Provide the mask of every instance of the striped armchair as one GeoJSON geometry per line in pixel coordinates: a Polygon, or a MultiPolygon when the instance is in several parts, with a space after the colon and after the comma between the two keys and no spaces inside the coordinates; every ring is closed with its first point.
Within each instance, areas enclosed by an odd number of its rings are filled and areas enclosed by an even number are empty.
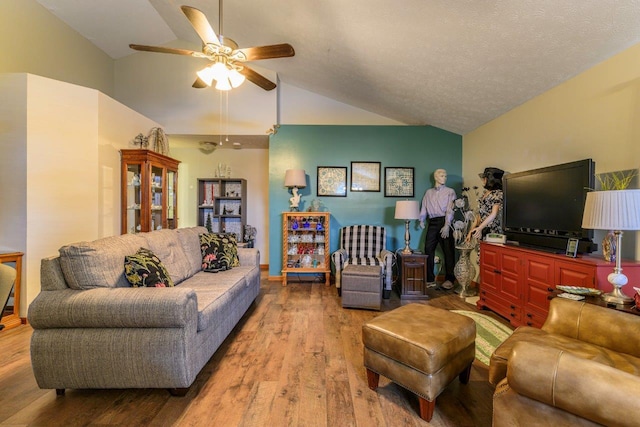
{"type": "Polygon", "coordinates": [[[339,249],[332,253],[331,257],[335,268],[336,288],[341,289],[341,272],[348,264],[359,265],[380,265],[382,268],[382,272],[384,283],[385,295],[391,290],[392,280],[392,269],[394,256],[392,252],[386,249],[386,232],[385,228],[380,226],[360,225],[352,225],[340,229],[339,236],[339,249]]]}

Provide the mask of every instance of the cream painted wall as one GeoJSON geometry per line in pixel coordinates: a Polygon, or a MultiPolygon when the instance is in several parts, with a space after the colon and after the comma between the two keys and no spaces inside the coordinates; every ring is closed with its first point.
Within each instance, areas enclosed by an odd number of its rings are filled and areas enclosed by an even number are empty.
{"type": "Polygon", "coordinates": [[[101,50],[56,17],[34,0],[1,0],[0,6],[0,73],[30,73],[99,90],[107,94],[112,94],[114,86],[114,67],[113,60],[101,50]]]}
{"type": "MultiPolygon", "coordinates": [[[[40,290],[40,259],[56,254],[60,246],[71,241],[97,237],[97,223],[98,177],[96,165],[98,155],[97,144],[97,96],[95,91],[37,76],[27,75],[27,165],[17,163],[12,166],[14,170],[25,167],[27,171],[26,204],[23,212],[26,216],[25,268],[23,272],[21,315],[25,315],[28,304],[40,290]]],[[[22,144],[26,141],[15,141],[22,144]]]]}
{"type": "Polygon", "coordinates": [[[13,102],[0,102],[0,198],[2,205],[0,212],[0,251],[9,252],[19,251],[23,253],[26,249],[27,216],[23,214],[26,206],[27,184],[27,168],[25,167],[27,159],[27,145],[21,142],[26,141],[27,129],[27,74],[0,74],[0,99],[9,100],[13,102]]]}
{"type": "Polygon", "coordinates": [[[121,234],[120,202],[121,188],[121,174],[120,149],[136,148],[130,142],[140,133],[147,135],[151,128],[161,126],[156,122],[151,120],[102,93],[97,92],[98,102],[97,116],[98,120],[97,132],[98,136],[98,177],[99,181],[98,220],[98,236],[103,237],[121,234]]]}
{"type": "MultiPolygon", "coordinates": [[[[497,166],[509,172],[515,172],[588,158],[595,160],[597,173],[636,168],[640,167],[640,45],[636,45],[539,96],[470,133],[463,137],[463,170],[465,185],[480,185],[477,174],[487,166],[497,166]]],[[[628,241],[634,237],[638,240],[637,233],[626,232],[624,240],[628,241]]],[[[623,249],[623,257],[633,258],[634,254],[623,249]]],[[[635,259],[639,259],[640,249],[635,243],[635,259]]],[[[599,243],[603,235],[596,233],[595,241],[599,243]]]]}
{"type": "Polygon", "coordinates": [[[218,149],[208,154],[203,154],[198,148],[190,147],[171,147],[171,156],[181,161],[179,173],[178,196],[179,227],[197,226],[197,179],[214,177],[214,171],[219,163],[230,165],[233,178],[243,178],[247,180],[247,223],[257,228],[256,248],[260,250],[262,264],[267,264],[269,259],[268,246],[269,233],[268,218],[269,205],[268,194],[268,149],[218,149]]]}
{"type": "Polygon", "coordinates": [[[0,98],[12,100],[2,105],[3,119],[0,134],[0,148],[2,149],[0,199],[12,207],[2,211],[1,231],[3,249],[25,251],[21,308],[21,316],[26,316],[27,306],[40,291],[40,259],[56,254],[63,244],[120,234],[119,204],[120,166],[119,149],[129,147],[128,143],[139,132],[145,133],[157,124],[95,90],[33,75],[23,74],[0,74],[0,98]]]}

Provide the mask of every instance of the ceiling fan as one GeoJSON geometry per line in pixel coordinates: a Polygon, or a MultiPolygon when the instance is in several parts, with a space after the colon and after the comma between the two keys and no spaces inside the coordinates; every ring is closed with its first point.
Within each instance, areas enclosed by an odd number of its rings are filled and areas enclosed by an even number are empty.
{"type": "Polygon", "coordinates": [[[239,48],[236,42],[222,35],[222,0],[219,0],[219,25],[220,35],[216,34],[203,12],[196,8],[188,6],[181,6],[181,9],[203,42],[202,52],[183,49],[132,44],[129,45],[133,50],[184,55],[208,59],[214,63],[197,72],[198,77],[192,86],[196,88],[204,88],[212,85],[216,79],[216,89],[223,90],[229,90],[242,84],[245,78],[260,87],[268,91],[275,88],[276,84],[247,66],[244,62],[260,60],[295,56],[295,51],[289,43],[245,48],[239,48]]]}

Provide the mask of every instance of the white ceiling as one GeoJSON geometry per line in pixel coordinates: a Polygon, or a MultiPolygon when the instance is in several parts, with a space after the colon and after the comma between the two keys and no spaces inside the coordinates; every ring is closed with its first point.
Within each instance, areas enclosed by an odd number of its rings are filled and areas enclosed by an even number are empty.
{"type": "MultiPolygon", "coordinates": [[[[296,49],[296,57],[261,61],[260,67],[276,71],[283,82],[407,124],[418,125],[428,124],[460,134],[469,132],[521,104],[640,41],[640,0],[334,0],[227,0],[223,5],[223,33],[243,47],[289,42],[296,49]]],[[[130,54],[129,43],[161,45],[176,39],[198,44],[199,39],[180,9],[182,1],[172,0],[38,0],[41,4],[115,59],[130,54]]],[[[184,0],[188,5],[202,9],[218,33],[218,1],[184,0]]]]}

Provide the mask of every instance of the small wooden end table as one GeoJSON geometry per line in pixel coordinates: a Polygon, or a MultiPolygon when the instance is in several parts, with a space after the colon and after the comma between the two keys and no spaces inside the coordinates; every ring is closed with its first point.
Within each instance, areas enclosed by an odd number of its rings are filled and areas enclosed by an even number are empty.
{"type": "Polygon", "coordinates": [[[427,290],[427,261],[428,255],[415,253],[405,254],[398,252],[399,266],[398,270],[399,274],[400,290],[400,295],[401,299],[428,299],[427,290]]]}

